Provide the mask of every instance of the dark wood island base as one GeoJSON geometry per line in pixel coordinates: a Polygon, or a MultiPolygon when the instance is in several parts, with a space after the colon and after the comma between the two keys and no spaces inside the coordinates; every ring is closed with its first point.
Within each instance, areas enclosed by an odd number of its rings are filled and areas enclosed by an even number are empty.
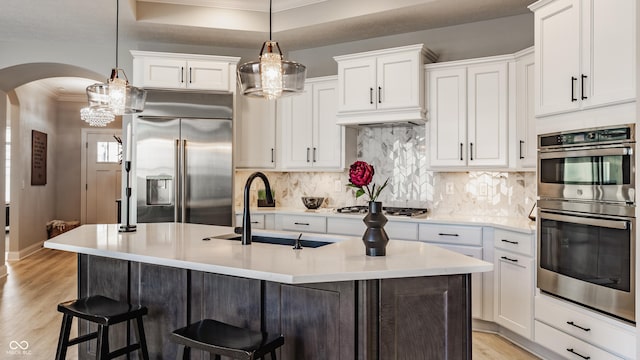
{"type": "MultiPolygon", "coordinates": [[[[470,274],[366,280],[303,284],[286,284],[82,254],[78,254],[78,296],[101,294],[117,299],[147,306],[149,310],[145,326],[150,359],[176,359],[177,346],[169,341],[170,333],[175,329],[205,318],[213,318],[233,325],[285,335],[285,344],[278,352],[278,359],[286,360],[317,359],[411,359],[471,359],[470,274]]],[[[134,340],[133,333],[124,323],[110,333],[112,347],[125,345],[127,338],[134,340]]],[[[79,359],[95,359],[95,343],[80,344],[79,359]]],[[[79,326],[79,334],[89,333],[88,324],[82,321],[79,326]]],[[[193,350],[192,359],[206,359],[206,355],[193,350]]]]}

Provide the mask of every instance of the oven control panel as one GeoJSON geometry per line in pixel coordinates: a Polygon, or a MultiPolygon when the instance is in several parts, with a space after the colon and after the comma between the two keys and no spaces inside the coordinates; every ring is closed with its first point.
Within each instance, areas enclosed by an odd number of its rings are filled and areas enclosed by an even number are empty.
{"type": "Polygon", "coordinates": [[[539,137],[539,148],[571,146],[605,144],[611,142],[635,141],[634,124],[628,125],[609,128],[600,128],[584,130],[573,132],[564,132],[541,135],[539,137]]]}

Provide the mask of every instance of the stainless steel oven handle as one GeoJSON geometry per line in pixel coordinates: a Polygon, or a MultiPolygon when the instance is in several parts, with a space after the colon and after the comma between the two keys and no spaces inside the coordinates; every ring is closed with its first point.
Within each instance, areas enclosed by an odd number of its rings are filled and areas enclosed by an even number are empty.
{"type": "Polygon", "coordinates": [[[544,211],[540,210],[541,219],[545,219],[576,223],[580,224],[597,226],[602,227],[625,230],[629,228],[629,222],[622,220],[612,220],[578,216],[566,215],[544,211]]]}
{"type": "Polygon", "coordinates": [[[633,149],[630,147],[613,147],[611,148],[585,149],[579,150],[553,151],[546,152],[542,151],[539,154],[539,159],[560,158],[574,157],[597,156],[611,156],[620,155],[624,156],[633,154],[633,149]]]}

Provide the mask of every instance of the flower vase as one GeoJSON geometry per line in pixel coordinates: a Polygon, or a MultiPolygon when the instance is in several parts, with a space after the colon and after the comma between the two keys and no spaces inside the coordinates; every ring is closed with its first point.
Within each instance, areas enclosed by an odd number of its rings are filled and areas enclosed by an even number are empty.
{"type": "Polygon", "coordinates": [[[383,209],[381,202],[369,202],[369,209],[368,213],[363,220],[367,228],[362,238],[365,245],[367,256],[386,256],[386,246],[389,240],[388,236],[384,229],[384,225],[387,223],[387,219],[383,213],[382,209],[383,209]]]}

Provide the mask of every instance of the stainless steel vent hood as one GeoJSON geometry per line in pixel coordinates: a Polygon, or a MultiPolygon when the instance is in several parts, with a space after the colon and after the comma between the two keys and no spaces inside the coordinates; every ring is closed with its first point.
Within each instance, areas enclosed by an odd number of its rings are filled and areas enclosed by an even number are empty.
{"type": "Polygon", "coordinates": [[[147,89],[147,98],[144,111],[137,116],[141,117],[150,118],[154,117],[173,118],[223,119],[232,119],[233,115],[233,94],[222,94],[181,91],[161,90],[147,89]]]}

